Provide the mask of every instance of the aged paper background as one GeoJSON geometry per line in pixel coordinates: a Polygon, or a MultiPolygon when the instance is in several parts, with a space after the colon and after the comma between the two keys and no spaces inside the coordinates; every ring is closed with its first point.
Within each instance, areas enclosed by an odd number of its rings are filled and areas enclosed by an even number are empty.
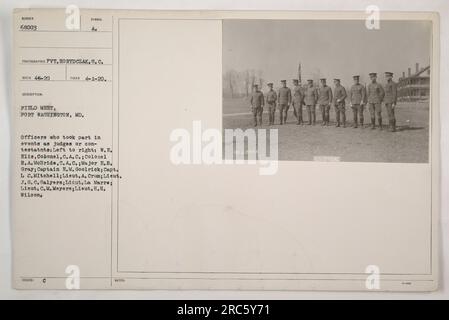
{"type": "MultiPolygon", "coordinates": [[[[365,266],[377,264],[384,274],[385,290],[411,290],[400,283],[412,281],[411,291],[434,289],[437,269],[436,236],[430,209],[434,195],[434,210],[438,210],[437,195],[430,193],[432,184],[438,189],[438,167],[427,164],[400,164],[281,162],[278,174],[271,177],[258,176],[255,166],[173,166],[168,160],[170,145],[167,135],[175,128],[190,128],[192,121],[200,119],[206,127],[221,127],[221,22],[215,18],[247,18],[252,17],[301,18],[306,14],[253,14],[249,13],[171,14],[140,12],[116,12],[120,17],[114,25],[114,79],[112,96],[89,92],[89,100],[100,107],[89,116],[96,125],[95,131],[110,136],[123,180],[113,189],[112,202],[109,196],[58,195],[46,202],[13,200],[15,236],[15,277],[56,277],[46,285],[60,288],[65,278],[65,265],[73,263],[79,264],[85,276],[92,278],[84,283],[90,288],[176,288],[311,289],[364,290],[365,266]],[[286,201],[272,201],[276,194],[282,194],[286,201]],[[314,178],[321,174],[332,184],[314,178]],[[349,194],[356,199],[356,203],[346,201],[349,194]],[[111,279],[126,279],[115,284],[111,279]],[[374,200],[378,205],[366,206],[374,200]],[[301,206],[296,205],[301,194],[301,206]]],[[[438,123],[432,121],[432,162],[438,165],[438,123]]],[[[437,103],[432,104],[432,120],[437,119],[437,103]]],[[[435,19],[433,15],[415,14],[414,18],[435,19]]],[[[356,14],[339,14],[338,18],[356,18],[356,14]]],[[[22,119],[15,128],[29,128],[22,119]]],[[[337,15],[321,14],[313,17],[329,18],[337,15]]],[[[16,287],[28,287],[16,278],[16,287]]],[[[93,129],[80,126],[80,134],[93,129]]],[[[390,15],[396,19],[410,17],[405,15],[390,15]]],[[[49,129],[43,123],[40,134],[49,129]]],[[[51,130],[66,130],[62,125],[51,130]]]]}

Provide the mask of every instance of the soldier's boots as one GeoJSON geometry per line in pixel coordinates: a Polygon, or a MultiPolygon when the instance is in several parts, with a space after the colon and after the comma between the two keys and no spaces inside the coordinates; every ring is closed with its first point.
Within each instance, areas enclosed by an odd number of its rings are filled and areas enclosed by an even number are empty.
{"type": "Polygon", "coordinates": [[[263,125],[262,120],[262,116],[259,116],[258,119],[260,127],[261,126],[263,125]]]}
{"type": "Polygon", "coordinates": [[[340,114],[337,110],[336,115],[336,127],[340,127],[340,114]]]}
{"type": "Polygon", "coordinates": [[[375,129],[375,118],[371,118],[371,129],[375,129]]]}
{"type": "Polygon", "coordinates": [[[364,126],[364,120],[362,116],[360,119],[360,128],[362,128],[363,130],[364,126]]]}
{"type": "Polygon", "coordinates": [[[378,119],[379,130],[382,130],[383,129],[382,124],[382,119],[380,116],[378,119]]]}
{"type": "Polygon", "coordinates": [[[279,114],[280,114],[280,125],[283,125],[283,115],[281,110],[279,114]]]}
{"type": "Polygon", "coordinates": [[[308,121],[309,119],[308,124],[311,125],[312,123],[312,111],[310,110],[308,110],[307,114],[308,112],[308,121]]]}
{"type": "Polygon", "coordinates": [[[358,126],[358,120],[357,113],[354,113],[353,122],[354,120],[353,128],[357,128],[358,126]]]}
{"type": "Polygon", "coordinates": [[[312,125],[315,125],[316,121],[316,112],[314,111],[312,111],[312,125]]]}
{"type": "Polygon", "coordinates": [[[391,132],[395,132],[396,130],[396,121],[394,120],[390,120],[389,125],[389,131],[391,132]]]}
{"type": "Polygon", "coordinates": [[[322,126],[326,125],[326,116],[325,111],[322,111],[322,126]]]}

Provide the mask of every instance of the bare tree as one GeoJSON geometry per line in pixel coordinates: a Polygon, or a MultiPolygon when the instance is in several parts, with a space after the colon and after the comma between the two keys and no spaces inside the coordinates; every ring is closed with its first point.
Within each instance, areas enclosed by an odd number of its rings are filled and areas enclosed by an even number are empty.
{"type": "Polygon", "coordinates": [[[257,73],[259,87],[262,88],[262,87],[264,83],[263,75],[263,71],[262,70],[258,70],[257,73]]]}
{"type": "Polygon", "coordinates": [[[234,84],[233,73],[231,73],[228,80],[229,81],[229,85],[231,96],[231,98],[234,98],[234,84]]]}
{"type": "Polygon", "coordinates": [[[229,93],[232,99],[233,98],[235,97],[237,81],[237,72],[234,70],[228,70],[223,76],[223,82],[227,87],[229,89],[229,93]]]}
{"type": "Polygon", "coordinates": [[[254,86],[256,80],[255,71],[253,70],[251,70],[249,71],[250,75],[251,90],[251,94],[253,92],[254,86]]]}
{"type": "Polygon", "coordinates": [[[250,79],[250,73],[247,69],[244,73],[244,83],[246,95],[247,98],[249,95],[250,89],[249,91],[250,79]]]}

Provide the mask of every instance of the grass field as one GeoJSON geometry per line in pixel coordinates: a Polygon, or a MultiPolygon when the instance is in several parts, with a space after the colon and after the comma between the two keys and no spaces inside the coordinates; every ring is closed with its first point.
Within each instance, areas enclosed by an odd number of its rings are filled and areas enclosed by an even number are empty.
{"type": "MultiPolygon", "coordinates": [[[[347,128],[335,127],[335,114],[332,106],[330,116],[331,126],[321,126],[321,114],[317,107],[317,122],[316,126],[302,125],[296,125],[296,120],[290,107],[286,125],[279,125],[279,114],[276,110],[275,126],[268,126],[268,119],[267,108],[264,108],[263,119],[263,126],[257,128],[278,129],[279,143],[279,160],[290,160],[313,161],[315,157],[329,156],[334,157],[340,157],[340,161],[365,162],[384,162],[417,163],[428,162],[429,134],[429,106],[428,102],[420,103],[399,103],[396,107],[397,132],[389,132],[386,128],[388,121],[386,109],[382,105],[382,113],[384,130],[372,130],[368,126],[370,122],[369,111],[365,107],[365,128],[352,128],[353,120],[352,110],[348,105],[346,108],[347,128]]],[[[253,119],[247,99],[243,98],[236,99],[224,98],[223,103],[223,129],[230,129],[240,128],[244,130],[248,128],[253,128],[253,119]]],[[[307,114],[303,109],[303,118],[307,121],[307,114]]]]}

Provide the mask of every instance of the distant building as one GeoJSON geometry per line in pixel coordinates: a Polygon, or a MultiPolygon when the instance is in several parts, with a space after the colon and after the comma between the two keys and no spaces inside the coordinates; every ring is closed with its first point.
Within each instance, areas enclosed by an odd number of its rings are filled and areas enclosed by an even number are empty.
{"type": "Polygon", "coordinates": [[[420,69],[417,62],[415,66],[416,68],[414,74],[411,74],[411,68],[408,68],[408,76],[406,77],[404,72],[398,83],[398,101],[412,101],[429,100],[430,92],[430,66],[425,67],[420,69]]]}

